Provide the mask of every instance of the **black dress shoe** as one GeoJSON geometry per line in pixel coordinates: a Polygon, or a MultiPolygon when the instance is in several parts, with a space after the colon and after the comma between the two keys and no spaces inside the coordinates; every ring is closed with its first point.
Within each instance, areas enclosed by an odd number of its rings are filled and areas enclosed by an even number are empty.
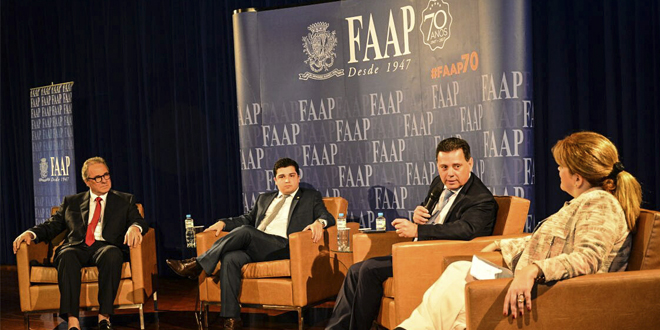
{"type": "Polygon", "coordinates": [[[99,323],[99,330],[111,330],[113,329],[109,321],[107,320],[101,320],[99,323]]]}
{"type": "Polygon", "coordinates": [[[241,319],[233,318],[226,318],[224,322],[224,330],[240,330],[244,327],[241,326],[243,325],[241,319]]]}
{"type": "Polygon", "coordinates": [[[166,261],[167,265],[178,275],[183,277],[187,277],[191,279],[196,279],[201,273],[203,269],[196,260],[196,258],[189,259],[181,260],[167,259],[166,261]]]}

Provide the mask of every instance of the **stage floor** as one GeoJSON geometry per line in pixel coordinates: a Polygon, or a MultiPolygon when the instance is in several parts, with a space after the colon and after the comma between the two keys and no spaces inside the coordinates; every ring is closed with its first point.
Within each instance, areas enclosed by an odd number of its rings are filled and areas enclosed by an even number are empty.
{"type": "MultiPolygon", "coordinates": [[[[165,329],[169,330],[192,329],[198,329],[195,315],[196,297],[196,281],[176,278],[158,278],[158,312],[154,312],[153,299],[145,305],[145,329],[165,329]]],[[[18,280],[15,266],[1,266],[0,291],[1,300],[0,305],[0,329],[4,330],[19,329],[24,329],[23,314],[20,310],[20,303],[18,289],[18,280]]],[[[244,308],[241,316],[244,322],[244,330],[297,329],[297,312],[280,312],[244,308]]],[[[305,324],[305,329],[314,330],[323,329],[332,312],[333,302],[328,302],[304,312],[305,324]]],[[[39,330],[67,329],[66,322],[52,314],[31,314],[30,319],[30,329],[39,330]]],[[[119,310],[111,319],[114,329],[139,329],[139,317],[136,310],[119,310]]],[[[96,312],[81,312],[81,320],[84,330],[98,329],[96,312]]],[[[222,321],[212,306],[209,315],[209,329],[222,329],[222,321]]]]}

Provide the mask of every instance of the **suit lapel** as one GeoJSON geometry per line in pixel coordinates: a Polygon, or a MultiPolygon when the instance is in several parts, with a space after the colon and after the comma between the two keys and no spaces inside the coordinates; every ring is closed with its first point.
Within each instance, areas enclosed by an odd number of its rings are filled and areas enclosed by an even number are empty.
{"type": "Polygon", "coordinates": [[[453,221],[452,218],[454,211],[456,208],[465,197],[473,181],[473,175],[475,174],[471,174],[470,177],[459,193],[454,200],[450,209],[445,219],[445,223],[453,221]]]}
{"type": "Polygon", "coordinates": [[[89,215],[89,206],[90,194],[88,191],[87,193],[83,195],[83,199],[81,204],[80,205],[81,215],[81,219],[83,227],[86,227],[88,223],[89,215]]]}
{"type": "Polygon", "coordinates": [[[299,188],[298,192],[296,194],[293,198],[287,219],[287,229],[288,227],[294,210],[298,203],[301,198],[302,194],[302,190],[299,188]]]}
{"type": "Polygon", "coordinates": [[[105,203],[106,203],[104,212],[103,213],[100,218],[101,222],[101,228],[102,237],[107,222],[106,219],[112,219],[112,215],[111,215],[113,208],[114,210],[118,209],[113,205],[117,202],[115,198],[118,196],[115,196],[112,190],[110,190],[107,195],[105,203]]]}

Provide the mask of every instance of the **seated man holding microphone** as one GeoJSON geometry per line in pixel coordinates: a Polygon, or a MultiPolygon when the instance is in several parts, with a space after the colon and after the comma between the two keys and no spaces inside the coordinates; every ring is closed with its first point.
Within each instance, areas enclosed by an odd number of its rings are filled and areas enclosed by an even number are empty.
{"type": "MultiPolygon", "coordinates": [[[[417,240],[438,240],[442,239],[461,240],[469,240],[479,236],[491,236],[498,209],[498,206],[492,194],[478,177],[471,174],[473,163],[470,153],[470,146],[464,139],[452,137],[441,141],[436,147],[436,157],[439,176],[434,179],[430,186],[429,193],[424,202],[414,210],[413,222],[403,219],[395,219],[392,223],[400,237],[408,237],[417,240]]],[[[392,255],[369,259],[351,266],[337,298],[331,319],[325,329],[352,329],[369,330],[377,315],[383,291],[383,282],[392,276],[392,255]]]]}

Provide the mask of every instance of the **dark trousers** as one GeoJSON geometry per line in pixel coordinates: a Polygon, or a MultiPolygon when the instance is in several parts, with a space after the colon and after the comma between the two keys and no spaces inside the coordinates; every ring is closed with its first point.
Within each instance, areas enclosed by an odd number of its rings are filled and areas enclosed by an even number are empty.
{"type": "Polygon", "coordinates": [[[279,236],[267,234],[251,226],[242,226],[233,230],[227,235],[217,240],[209,250],[197,257],[197,261],[208,275],[212,274],[218,262],[220,262],[220,271],[219,275],[221,295],[221,317],[240,318],[240,305],[238,299],[241,286],[241,267],[250,262],[255,262],[284,259],[289,258],[288,240],[279,236]]]}
{"type": "Polygon", "coordinates": [[[118,289],[121,277],[121,270],[124,259],[124,254],[120,248],[102,241],[96,241],[91,247],[84,244],[66,247],[59,251],[54,261],[58,272],[58,283],[60,294],[60,315],[63,319],[68,316],[79,317],[81,282],[81,268],[95,265],[98,269],[98,298],[100,314],[113,314],[113,305],[118,289]]]}
{"type": "Polygon", "coordinates": [[[326,329],[334,329],[369,330],[377,316],[383,294],[383,284],[388,278],[393,276],[392,263],[392,256],[384,256],[369,259],[352,265],[350,268],[337,297],[333,313],[326,329]]]}

